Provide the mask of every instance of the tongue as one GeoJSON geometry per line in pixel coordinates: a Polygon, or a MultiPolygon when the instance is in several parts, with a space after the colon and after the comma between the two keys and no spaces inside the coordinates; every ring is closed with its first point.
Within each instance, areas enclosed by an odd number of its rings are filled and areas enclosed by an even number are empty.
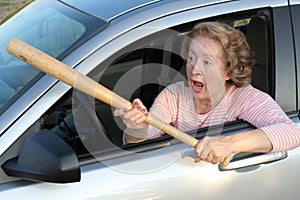
{"type": "Polygon", "coordinates": [[[203,87],[203,84],[198,82],[196,82],[193,84],[197,87],[203,87]]]}

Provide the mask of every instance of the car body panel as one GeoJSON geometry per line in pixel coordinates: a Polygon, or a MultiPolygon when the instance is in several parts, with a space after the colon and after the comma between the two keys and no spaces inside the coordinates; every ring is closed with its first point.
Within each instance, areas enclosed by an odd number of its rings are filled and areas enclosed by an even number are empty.
{"type": "MultiPolygon", "coordinates": [[[[186,146],[180,145],[173,146],[177,149],[169,156],[179,157],[175,162],[156,171],[137,174],[126,172],[126,169],[147,168],[150,163],[157,162],[166,163],[162,158],[158,158],[153,154],[136,162],[137,155],[130,156],[122,158],[122,164],[114,164],[120,161],[117,159],[107,165],[109,163],[97,163],[87,166],[83,166],[81,170],[83,175],[80,183],[75,183],[60,185],[61,184],[38,183],[8,183],[6,186],[12,189],[8,190],[2,190],[1,197],[10,197],[14,199],[22,195],[24,199],[32,199],[47,198],[43,195],[50,193],[52,197],[61,196],[63,191],[64,199],[160,199],[180,199],[184,198],[195,199],[203,198],[204,199],[244,199],[249,200],[254,199],[267,199],[272,193],[272,199],[280,200],[283,198],[296,199],[300,192],[297,186],[297,177],[299,166],[299,148],[289,152],[289,157],[285,160],[264,166],[263,165],[245,172],[234,171],[222,172],[218,171],[217,166],[208,164],[203,162],[194,166],[192,149],[186,150],[186,146]],[[180,177],[180,183],[176,180],[180,177]],[[290,185],[284,185],[287,181],[290,185]],[[185,152],[179,151],[183,148],[185,152]],[[277,191],[275,188],[281,188],[277,191]],[[123,159],[127,159],[125,163],[123,159]]],[[[165,149],[162,151],[169,151],[165,149]]]]}
{"type": "Polygon", "coordinates": [[[99,18],[104,19],[108,21],[113,20],[111,19],[116,18],[121,15],[127,13],[131,11],[157,2],[161,0],[154,0],[150,1],[148,0],[126,1],[117,1],[101,0],[103,1],[88,0],[84,2],[80,1],[68,0],[63,0],[62,2],[66,4],[70,5],[76,9],[77,9],[90,14],[98,17],[99,18]],[[92,4],[95,6],[88,6],[92,4]],[[111,4],[113,4],[116,6],[111,6],[111,4]]]}

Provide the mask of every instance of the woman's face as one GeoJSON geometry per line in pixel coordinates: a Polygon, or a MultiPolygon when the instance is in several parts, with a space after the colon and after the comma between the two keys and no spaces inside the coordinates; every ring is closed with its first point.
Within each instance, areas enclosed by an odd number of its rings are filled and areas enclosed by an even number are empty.
{"type": "Polygon", "coordinates": [[[208,37],[200,36],[196,36],[191,42],[189,49],[187,58],[186,71],[189,84],[195,93],[196,96],[199,101],[204,100],[209,101],[213,104],[217,104],[223,97],[225,93],[226,87],[226,81],[230,79],[226,71],[225,66],[226,63],[224,55],[224,51],[221,45],[217,40],[208,37]]]}

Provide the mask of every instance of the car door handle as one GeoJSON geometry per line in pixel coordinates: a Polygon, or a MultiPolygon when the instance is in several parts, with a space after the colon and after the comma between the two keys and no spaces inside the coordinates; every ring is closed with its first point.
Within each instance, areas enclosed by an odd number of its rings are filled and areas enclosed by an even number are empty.
{"type": "Polygon", "coordinates": [[[240,158],[236,159],[234,156],[232,160],[227,166],[221,166],[219,163],[219,167],[218,165],[220,171],[225,171],[238,169],[248,167],[265,163],[268,163],[284,159],[285,158],[289,155],[288,154],[286,151],[283,151],[279,152],[270,153],[262,154],[256,154],[253,156],[244,158],[240,158]]]}

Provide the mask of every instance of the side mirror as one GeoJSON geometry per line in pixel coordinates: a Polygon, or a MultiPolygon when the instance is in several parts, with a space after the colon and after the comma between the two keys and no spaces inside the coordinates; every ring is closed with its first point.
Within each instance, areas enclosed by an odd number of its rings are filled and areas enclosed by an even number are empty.
{"type": "Polygon", "coordinates": [[[3,169],[8,176],[10,176],[36,181],[40,181],[58,183],[65,183],[76,182],[80,181],[81,177],[80,168],[78,160],[76,155],[73,149],[59,137],[54,133],[48,130],[44,130],[28,138],[25,142],[18,157],[9,160],[5,162],[2,166],[3,169]]]}

